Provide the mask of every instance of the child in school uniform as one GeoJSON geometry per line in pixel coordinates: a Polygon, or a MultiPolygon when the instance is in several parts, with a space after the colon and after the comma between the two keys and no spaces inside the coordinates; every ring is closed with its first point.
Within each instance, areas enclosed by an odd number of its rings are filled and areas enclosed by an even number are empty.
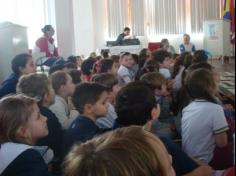
{"type": "Polygon", "coordinates": [[[141,80],[149,84],[153,87],[155,94],[157,102],[159,102],[159,103],[161,107],[160,121],[162,122],[171,124],[172,122],[172,118],[170,112],[170,107],[172,99],[169,92],[167,90],[167,81],[162,74],[158,73],[147,73],[141,77],[141,80]]]}
{"type": "Polygon", "coordinates": [[[157,61],[159,65],[159,72],[167,79],[171,79],[171,74],[170,70],[171,62],[171,57],[169,53],[167,51],[163,50],[158,50],[153,53],[153,59],[157,61]]]}
{"type": "Polygon", "coordinates": [[[36,100],[22,95],[12,96],[6,97],[0,100],[0,160],[0,175],[3,176],[49,176],[47,166],[41,156],[37,151],[33,149],[33,145],[41,138],[46,136],[48,134],[47,121],[45,117],[40,114],[37,104],[36,100]]]}
{"type": "Polygon", "coordinates": [[[120,62],[120,67],[118,71],[118,76],[119,84],[124,85],[125,85],[133,81],[134,79],[133,75],[132,74],[132,69],[134,62],[134,61],[131,54],[129,53],[125,53],[121,55],[120,62]]]}
{"type": "Polygon", "coordinates": [[[97,125],[101,128],[112,128],[115,120],[117,117],[114,107],[114,101],[117,94],[121,87],[118,84],[118,79],[113,75],[106,73],[102,73],[104,74],[98,74],[93,77],[92,80],[94,82],[105,86],[108,87],[109,91],[108,103],[109,103],[108,111],[105,117],[101,118],[99,118],[96,122],[97,125]]]}
{"type": "Polygon", "coordinates": [[[74,94],[72,98],[72,101],[79,112],[80,114],[74,121],[71,125],[70,127],[65,133],[63,141],[63,154],[66,155],[74,144],[84,142],[94,137],[94,136],[103,132],[96,124],[96,120],[101,117],[105,116],[108,110],[108,93],[107,88],[101,85],[94,83],[82,83],[76,87],[74,94]]]}
{"type": "MultiPolygon", "coordinates": [[[[224,111],[224,114],[229,126],[229,130],[227,131],[228,139],[228,145],[222,149],[217,147],[214,152],[214,158],[211,163],[211,166],[219,170],[225,169],[231,167],[233,164],[233,158],[232,154],[233,152],[231,148],[232,148],[233,140],[233,135],[235,132],[235,111],[230,108],[230,105],[224,105],[224,100],[219,93],[220,76],[216,69],[211,65],[205,62],[201,62],[197,64],[194,64],[190,67],[189,68],[187,73],[189,74],[194,71],[198,69],[204,68],[212,73],[216,84],[216,89],[215,94],[213,97],[216,103],[222,107],[224,111]]],[[[183,95],[182,98],[183,100],[183,95]]]]}
{"type": "Polygon", "coordinates": [[[143,67],[139,69],[138,73],[137,74],[135,79],[136,81],[140,80],[140,79],[144,74],[154,72],[159,72],[159,65],[157,61],[153,59],[150,60],[147,61],[147,63],[146,61],[143,67]]]}
{"type": "MultiPolygon", "coordinates": [[[[116,98],[115,107],[118,117],[116,121],[115,128],[119,128],[128,127],[134,125],[142,126],[144,130],[150,131],[154,120],[158,118],[160,113],[160,106],[156,103],[155,94],[150,86],[142,82],[134,82],[129,84],[125,87],[120,90],[116,98]]],[[[168,138],[160,137],[161,141],[163,142],[169,153],[173,159],[173,164],[172,164],[177,176],[183,175],[194,176],[212,176],[212,169],[208,166],[200,166],[194,161],[190,158],[177,146],[168,138]]]]}
{"type": "Polygon", "coordinates": [[[54,104],[55,100],[55,94],[50,81],[45,74],[30,74],[30,75],[24,76],[20,79],[18,84],[17,87],[17,91],[18,93],[22,93],[30,97],[35,98],[38,100],[38,104],[41,114],[45,116],[47,119],[49,134],[45,137],[39,140],[37,143],[38,146],[46,146],[50,147],[53,151],[54,152],[54,156],[58,158],[60,157],[62,138],[63,133],[61,125],[58,120],[56,116],[49,108],[50,105],[54,104]]]}
{"type": "Polygon", "coordinates": [[[1,98],[6,95],[11,94],[15,94],[16,92],[16,86],[19,79],[22,75],[26,75],[32,73],[36,73],[36,67],[34,63],[31,55],[27,54],[20,54],[16,56],[12,59],[11,65],[13,73],[0,85],[0,98],[1,98]]]}
{"type": "Polygon", "coordinates": [[[213,73],[211,71],[204,69],[198,69],[188,73],[185,81],[185,85],[190,101],[188,105],[183,108],[182,113],[182,124],[181,128],[183,141],[182,144],[183,150],[190,156],[195,159],[208,164],[212,160],[214,155],[214,151],[216,147],[222,148],[226,146],[228,142],[227,133],[229,128],[224,114],[223,108],[219,105],[217,103],[214,97],[217,91],[217,87],[213,73]]]}
{"type": "Polygon", "coordinates": [[[75,89],[75,85],[72,81],[72,80],[71,76],[67,73],[62,71],[57,71],[51,75],[51,79],[53,88],[56,94],[55,101],[55,103],[48,108],[55,114],[59,121],[61,125],[63,130],[65,130],[69,128],[74,119],[78,116],[78,112],[71,107],[69,105],[69,99],[73,94],[75,89]]]}

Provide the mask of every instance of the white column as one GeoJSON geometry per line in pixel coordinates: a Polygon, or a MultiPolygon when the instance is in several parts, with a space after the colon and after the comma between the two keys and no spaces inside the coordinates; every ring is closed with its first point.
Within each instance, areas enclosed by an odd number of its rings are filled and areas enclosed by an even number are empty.
{"type": "Polygon", "coordinates": [[[73,54],[75,54],[75,42],[74,23],[73,12],[72,1],[70,0],[55,0],[56,21],[57,37],[59,52],[59,54],[65,58],[73,54]]]}
{"type": "Polygon", "coordinates": [[[94,37],[94,20],[97,20],[95,16],[95,19],[92,18],[94,18],[93,15],[92,0],[73,0],[73,10],[74,22],[75,40],[75,44],[76,48],[75,53],[78,55],[85,54],[83,55],[88,56],[91,52],[95,51],[94,37]]]}
{"type": "Polygon", "coordinates": [[[108,38],[108,20],[106,2],[107,4],[106,0],[92,0],[93,13],[94,23],[94,37],[95,35],[94,41],[95,49],[99,49],[105,46],[106,45],[106,41],[108,38]]]}
{"type": "Polygon", "coordinates": [[[56,16],[56,21],[57,33],[59,52],[63,57],[67,57],[72,54],[75,55],[79,55],[83,54],[87,56],[92,52],[96,51],[96,49],[101,48],[106,44],[106,40],[108,31],[107,26],[107,19],[106,0],[55,0],[56,16]]]}

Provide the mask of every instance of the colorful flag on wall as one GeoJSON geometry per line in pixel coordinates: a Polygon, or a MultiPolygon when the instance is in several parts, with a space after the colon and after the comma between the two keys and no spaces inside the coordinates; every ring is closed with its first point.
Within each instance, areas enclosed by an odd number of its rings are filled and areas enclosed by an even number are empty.
{"type": "Polygon", "coordinates": [[[224,19],[231,20],[232,24],[231,22],[232,39],[233,41],[235,37],[235,0],[224,0],[224,19]]]}

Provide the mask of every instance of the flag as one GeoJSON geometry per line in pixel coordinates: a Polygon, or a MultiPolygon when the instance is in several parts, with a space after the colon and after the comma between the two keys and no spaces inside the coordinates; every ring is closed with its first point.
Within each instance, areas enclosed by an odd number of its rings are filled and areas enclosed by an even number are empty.
{"type": "Polygon", "coordinates": [[[224,0],[224,19],[230,20],[231,22],[232,40],[233,44],[234,43],[235,29],[235,0],[224,0]]]}
{"type": "Polygon", "coordinates": [[[224,0],[224,19],[226,19],[232,21],[232,33],[235,33],[235,0],[224,0]]]}

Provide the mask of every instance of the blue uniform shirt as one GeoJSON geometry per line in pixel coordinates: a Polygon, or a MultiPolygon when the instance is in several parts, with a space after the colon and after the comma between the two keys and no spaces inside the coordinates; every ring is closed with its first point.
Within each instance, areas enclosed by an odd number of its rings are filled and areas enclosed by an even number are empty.
{"type": "Polygon", "coordinates": [[[16,92],[16,88],[19,78],[19,76],[14,73],[12,73],[5,81],[4,80],[0,86],[0,98],[1,98],[9,94],[15,94],[16,92]]]}

